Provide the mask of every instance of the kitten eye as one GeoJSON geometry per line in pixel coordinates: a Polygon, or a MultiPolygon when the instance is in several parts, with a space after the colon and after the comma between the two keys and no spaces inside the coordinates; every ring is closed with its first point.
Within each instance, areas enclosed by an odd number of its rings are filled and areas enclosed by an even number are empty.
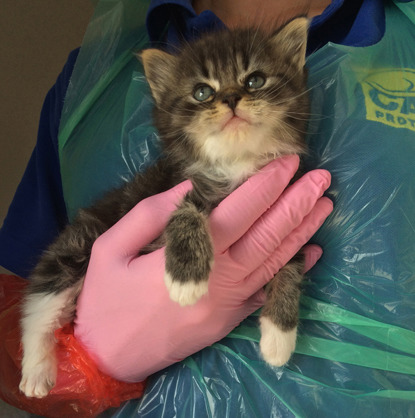
{"type": "Polygon", "coordinates": [[[264,86],[266,80],[264,75],[257,73],[253,73],[255,74],[251,74],[247,79],[245,84],[247,88],[252,89],[258,89],[264,86]]]}
{"type": "Polygon", "coordinates": [[[215,92],[210,86],[206,85],[199,85],[195,90],[193,94],[193,97],[198,101],[202,102],[206,101],[213,96],[215,92]]]}

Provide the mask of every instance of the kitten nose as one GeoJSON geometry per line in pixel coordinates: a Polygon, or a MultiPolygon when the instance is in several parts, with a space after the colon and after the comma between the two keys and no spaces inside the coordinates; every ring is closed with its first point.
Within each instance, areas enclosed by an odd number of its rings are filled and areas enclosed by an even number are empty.
{"type": "Polygon", "coordinates": [[[241,96],[237,93],[233,93],[224,97],[222,101],[223,103],[228,105],[232,111],[234,111],[236,107],[238,102],[241,100],[241,96]]]}

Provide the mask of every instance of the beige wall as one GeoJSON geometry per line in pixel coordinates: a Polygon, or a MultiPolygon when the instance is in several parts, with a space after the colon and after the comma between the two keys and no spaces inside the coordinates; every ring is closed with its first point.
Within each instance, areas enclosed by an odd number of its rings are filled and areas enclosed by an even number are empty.
{"type": "Polygon", "coordinates": [[[80,45],[85,29],[93,11],[91,0],[0,0],[0,225],[1,225],[35,143],[40,110],[45,96],[61,70],[70,51],[80,45]]]}

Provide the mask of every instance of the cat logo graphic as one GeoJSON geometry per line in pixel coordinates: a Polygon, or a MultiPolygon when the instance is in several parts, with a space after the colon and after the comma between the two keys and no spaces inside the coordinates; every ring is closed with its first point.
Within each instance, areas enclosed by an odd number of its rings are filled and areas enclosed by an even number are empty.
{"type": "Polygon", "coordinates": [[[361,83],[365,99],[366,109],[366,118],[369,120],[379,122],[397,128],[405,128],[415,131],[415,70],[407,69],[397,69],[393,70],[384,70],[371,74],[361,83]]]}

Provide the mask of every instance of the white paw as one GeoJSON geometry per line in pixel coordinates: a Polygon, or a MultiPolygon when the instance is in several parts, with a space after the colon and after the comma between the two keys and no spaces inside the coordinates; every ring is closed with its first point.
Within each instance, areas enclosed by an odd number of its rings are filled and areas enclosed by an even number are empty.
{"type": "Polygon", "coordinates": [[[19,388],[27,397],[32,397],[41,398],[45,397],[54,386],[56,381],[57,371],[57,367],[54,358],[45,358],[36,364],[27,364],[31,361],[30,357],[22,369],[22,377],[19,388]]]}
{"type": "Polygon", "coordinates": [[[182,283],[177,281],[173,281],[170,275],[166,271],[164,278],[165,283],[170,295],[170,299],[178,303],[182,306],[192,305],[196,303],[200,298],[208,292],[208,281],[201,281],[197,283],[192,281],[190,282],[182,283]]]}
{"type": "Polygon", "coordinates": [[[282,331],[279,327],[266,317],[260,317],[260,324],[261,332],[260,349],[263,357],[266,362],[273,366],[281,366],[288,362],[295,348],[297,333],[297,327],[287,332],[282,331]]]}

